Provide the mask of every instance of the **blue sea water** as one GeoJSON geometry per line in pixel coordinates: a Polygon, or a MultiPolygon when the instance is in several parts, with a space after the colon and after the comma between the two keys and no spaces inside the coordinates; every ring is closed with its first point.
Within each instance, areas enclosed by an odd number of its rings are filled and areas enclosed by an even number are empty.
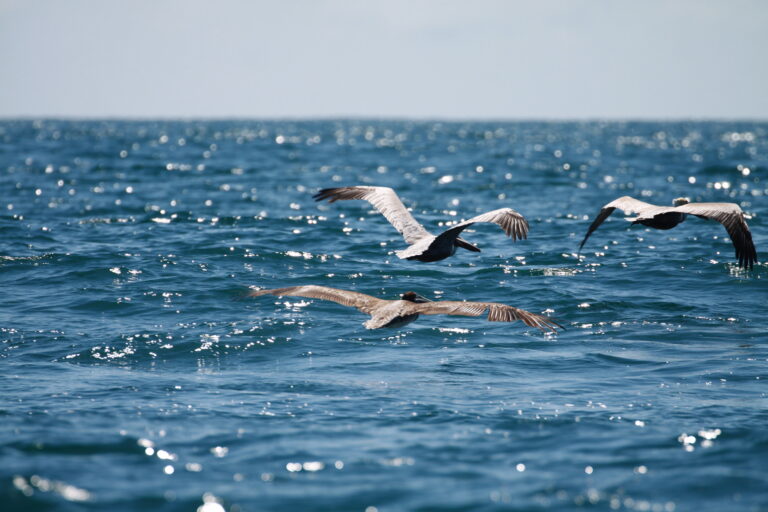
{"type": "Polygon", "coordinates": [[[70,510],[253,511],[361,511],[630,510],[654,512],[768,510],[768,266],[761,262],[751,272],[739,269],[723,226],[695,218],[668,232],[629,225],[618,211],[595,232],[578,260],[576,247],[600,206],[623,194],[664,205],[681,195],[696,201],[735,201],[746,212],[761,261],[768,245],[768,122],[547,123],[366,121],[6,121],[0,122],[0,503],[2,511],[70,510]],[[292,297],[241,298],[249,286],[274,287],[315,283],[392,298],[409,289],[433,299],[495,301],[554,316],[567,330],[550,336],[520,324],[490,323],[483,318],[427,316],[401,330],[364,330],[365,314],[333,303],[292,297]],[[431,264],[399,260],[392,252],[406,246],[396,231],[364,201],[316,204],[311,197],[319,188],[363,184],[393,186],[428,230],[495,208],[512,207],[530,219],[529,239],[512,243],[496,225],[476,225],[463,236],[483,249],[431,264]]]}

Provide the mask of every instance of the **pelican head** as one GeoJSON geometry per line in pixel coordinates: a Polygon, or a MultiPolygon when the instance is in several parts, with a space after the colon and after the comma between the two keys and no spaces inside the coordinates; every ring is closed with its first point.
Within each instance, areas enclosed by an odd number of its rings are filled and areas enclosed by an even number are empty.
{"type": "Polygon", "coordinates": [[[675,207],[684,205],[690,203],[690,199],[685,197],[678,197],[673,200],[673,206],[675,206],[675,207]]]}
{"type": "Polygon", "coordinates": [[[431,302],[430,300],[412,291],[409,291],[402,294],[401,299],[404,300],[416,303],[422,303],[431,302]]]}

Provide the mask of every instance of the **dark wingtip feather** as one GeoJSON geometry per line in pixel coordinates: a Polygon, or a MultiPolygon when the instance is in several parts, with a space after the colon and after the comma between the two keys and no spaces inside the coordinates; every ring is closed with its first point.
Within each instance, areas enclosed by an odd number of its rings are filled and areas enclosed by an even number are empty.
{"type": "Polygon", "coordinates": [[[552,318],[541,315],[540,314],[537,318],[541,325],[535,325],[544,332],[555,334],[557,333],[557,327],[565,331],[565,327],[560,324],[552,319],[552,318]]]}
{"type": "MultiPolygon", "coordinates": [[[[561,329],[564,331],[567,330],[565,326],[562,325],[556,321],[552,318],[550,317],[546,317],[548,318],[548,322],[561,329]]],[[[553,332],[556,332],[555,328],[554,330],[553,328],[553,332]]]]}
{"type": "MultiPolygon", "coordinates": [[[[312,196],[315,201],[321,201],[330,197],[335,194],[336,188],[323,188],[316,193],[312,196]]],[[[330,201],[333,202],[333,199],[330,201]]]]}
{"type": "Polygon", "coordinates": [[[588,237],[589,236],[585,237],[579,245],[579,247],[577,251],[577,259],[580,259],[580,255],[583,248],[587,240],[588,237]]]}

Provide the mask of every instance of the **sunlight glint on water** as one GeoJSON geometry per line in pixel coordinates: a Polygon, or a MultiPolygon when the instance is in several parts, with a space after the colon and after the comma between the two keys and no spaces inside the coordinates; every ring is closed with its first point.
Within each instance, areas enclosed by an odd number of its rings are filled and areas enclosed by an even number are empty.
{"type": "Polygon", "coordinates": [[[2,364],[0,491],[3,510],[59,509],[266,510],[499,510],[540,508],[657,511],[761,510],[766,504],[766,314],[765,263],[748,272],[738,267],[723,226],[695,218],[668,232],[631,226],[616,214],[599,228],[577,258],[578,244],[601,205],[624,194],[662,205],[681,195],[696,201],[738,202],[746,213],[760,257],[766,248],[765,197],[768,190],[768,125],[761,123],[500,123],[357,121],[118,122],[0,121],[0,360],[2,364]],[[365,331],[365,314],[332,303],[294,297],[242,298],[250,286],[270,288],[317,283],[392,299],[411,289],[433,300],[497,301],[552,316],[568,329],[556,335],[471,317],[424,316],[400,331],[365,331]],[[495,226],[477,224],[463,235],[481,248],[431,265],[399,260],[394,253],[405,245],[395,230],[365,202],[315,203],[311,197],[319,188],[361,184],[393,186],[421,223],[435,231],[483,211],[509,206],[530,220],[529,239],[513,243],[495,226]]]}

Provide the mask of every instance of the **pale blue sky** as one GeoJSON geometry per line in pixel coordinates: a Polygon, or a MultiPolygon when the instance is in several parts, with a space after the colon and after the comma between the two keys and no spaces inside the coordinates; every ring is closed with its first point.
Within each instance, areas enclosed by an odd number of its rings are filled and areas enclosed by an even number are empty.
{"type": "Polygon", "coordinates": [[[26,116],[207,118],[214,117],[248,117],[261,118],[363,116],[368,117],[554,119],[587,118],[768,118],[768,2],[759,0],[704,1],[540,0],[533,1],[337,0],[254,1],[238,0],[0,0],[0,117],[26,116]]]}

